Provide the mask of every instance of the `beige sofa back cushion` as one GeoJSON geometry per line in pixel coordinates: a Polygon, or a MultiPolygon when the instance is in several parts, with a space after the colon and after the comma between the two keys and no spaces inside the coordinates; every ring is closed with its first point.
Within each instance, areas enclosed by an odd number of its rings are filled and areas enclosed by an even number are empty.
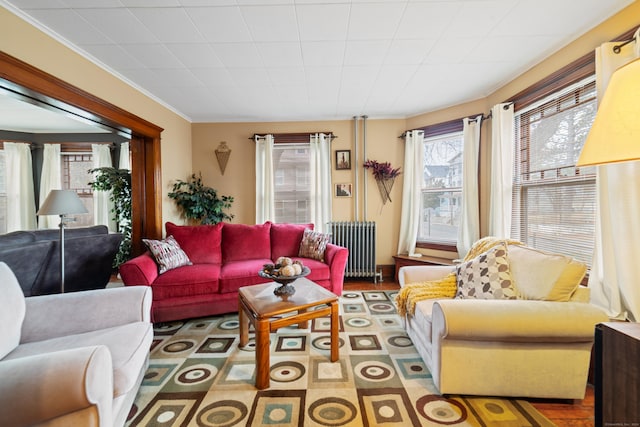
{"type": "Polygon", "coordinates": [[[19,345],[20,341],[22,324],[24,319],[26,310],[25,305],[25,301],[22,290],[15,276],[11,270],[4,262],[0,262],[0,295],[3,295],[0,299],[0,360],[4,357],[19,345]]]}
{"type": "Polygon", "coordinates": [[[519,299],[559,301],[568,301],[579,285],[586,271],[586,265],[567,256],[559,254],[554,254],[529,247],[520,245],[508,245],[508,257],[511,271],[517,290],[519,299]]]}

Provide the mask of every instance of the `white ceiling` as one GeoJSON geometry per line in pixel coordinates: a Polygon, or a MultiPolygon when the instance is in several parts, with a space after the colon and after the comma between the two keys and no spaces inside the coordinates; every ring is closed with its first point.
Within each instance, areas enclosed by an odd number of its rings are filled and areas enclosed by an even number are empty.
{"type": "Polygon", "coordinates": [[[193,122],[331,120],[367,115],[371,118],[404,118],[485,97],[629,4],[632,0],[0,0],[0,4],[22,17],[193,122]]]}

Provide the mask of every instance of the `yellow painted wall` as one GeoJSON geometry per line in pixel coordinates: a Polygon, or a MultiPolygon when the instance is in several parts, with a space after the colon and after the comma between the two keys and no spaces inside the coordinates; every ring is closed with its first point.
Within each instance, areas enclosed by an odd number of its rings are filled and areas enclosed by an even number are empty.
{"type": "Polygon", "coordinates": [[[163,128],[161,147],[163,194],[163,220],[179,221],[174,205],[166,195],[169,190],[169,182],[176,178],[185,178],[190,173],[192,160],[191,143],[191,123],[142,93],[47,35],[4,8],[0,7],[0,50],[40,69],[163,128]]]}
{"type": "MultiPolygon", "coordinates": [[[[383,206],[375,181],[369,171],[363,171],[364,153],[362,139],[364,132],[362,119],[358,124],[359,159],[356,164],[353,120],[343,121],[240,123],[193,123],[193,167],[195,172],[201,172],[204,182],[218,190],[220,195],[229,195],[235,198],[231,212],[236,223],[255,223],[255,143],[250,139],[254,134],[312,132],[331,132],[339,137],[332,142],[332,183],[351,183],[354,189],[352,198],[332,198],[334,221],[364,220],[376,221],[378,225],[377,253],[378,263],[389,264],[393,261],[391,257],[396,252],[401,204],[402,174],[396,181],[391,194],[392,202],[383,206]],[[221,141],[225,141],[232,152],[223,176],[220,171],[214,151],[221,141]],[[351,150],[352,170],[335,170],[335,150],[351,150]],[[358,203],[358,215],[356,219],[356,199],[358,203]],[[356,172],[359,181],[356,189],[356,172]]],[[[390,161],[394,167],[403,166],[404,157],[403,144],[398,137],[406,128],[405,120],[367,120],[367,157],[380,161],[390,161]]]]}

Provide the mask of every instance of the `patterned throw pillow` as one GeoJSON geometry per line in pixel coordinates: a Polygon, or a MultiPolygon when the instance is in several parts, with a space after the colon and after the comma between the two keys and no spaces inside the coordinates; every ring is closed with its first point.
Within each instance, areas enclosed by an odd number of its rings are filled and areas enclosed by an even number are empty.
{"type": "Polygon", "coordinates": [[[456,297],[457,298],[494,299],[516,299],[516,291],[510,271],[509,264],[507,258],[507,248],[505,244],[501,243],[490,250],[469,261],[462,263],[456,267],[457,283],[458,283],[456,297]]]}
{"type": "Polygon", "coordinates": [[[149,249],[155,260],[158,265],[160,275],[165,272],[178,267],[192,264],[186,253],[182,250],[178,243],[173,236],[168,236],[165,240],[160,240],[142,239],[145,244],[149,249]]]}
{"type": "Polygon", "coordinates": [[[326,247],[330,240],[330,235],[309,229],[305,229],[300,246],[298,256],[308,258],[324,261],[324,255],[326,247]]]}

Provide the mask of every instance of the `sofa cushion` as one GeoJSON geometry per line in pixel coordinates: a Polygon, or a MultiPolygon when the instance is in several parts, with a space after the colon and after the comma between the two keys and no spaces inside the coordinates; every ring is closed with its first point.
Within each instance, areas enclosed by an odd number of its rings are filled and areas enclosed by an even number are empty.
{"type": "Polygon", "coordinates": [[[502,243],[497,245],[492,249],[469,261],[462,263],[456,267],[456,273],[458,286],[456,298],[493,299],[516,299],[516,291],[514,285],[507,258],[507,249],[506,244],[502,243]]]}
{"type": "Polygon", "coordinates": [[[220,264],[194,264],[187,266],[179,267],[169,271],[157,277],[152,286],[154,301],[171,298],[195,295],[206,295],[219,292],[219,281],[221,269],[220,264]]]}
{"type": "Polygon", "coordinates": [[[7,360],[16,359],[29,356],[81,347],[103,345],[107,346],[111,355],[113,365],[114,397],[120,396],[128,392],[136,385],[136,381],[140,373],[140,369],[148,355],[153,335],[152,324],[147,322],[135,322],[119,326],[83,333],[22,344],[7,356],[7,360]]]}
{"type": "Polygon", "coordinates": [[[315,224],[281,224],[273,223],[271,226],[271,257],[274,261],[280,257],[293,257],[298,255],[301,243],[305,229],[313,230],[315,224]]]}
{"type": "Polygon", "coordinates": [[[168,221],[165,225],[167,236],[172,235],[193,264],[205,263],[221,263],[222,259],[221,244],[223,223],[212,225],[184,226],[180,226],[168,221]]]}
{"type": "Polygon", "coordinates": [[[168,236],[165,240],[160,240],[142,239],[145,244],[153,256],[159,268],[159,274],[162,274],[172,269],[182,266],[191,265],[191,262],[187,256],[173,236],[168,236]]]}
{"type": "Polygon", "coordinates": [[[304,229],[303,235],[298,254],[298,256],[324,261],[324,255],[326,247],[330,240],[331,235],[308,229],[304,229]]]}
{"type": "MultiPolygon", "coordinates": [[[[103,225],[94,225],[94,226],[71,228],[65,228],[65,239],[69,239],[83,237],[87,237],[106,234],[109,234],[108,226],[103,225]]],[[[39,230],[33,230],[28,233],[32,233],[35,241],[50,240],[59,240],[59,235],[60,233],[58,229],[43,229],[39,230]]]]}
{"type": "Polygon", "coordinates": [[[305,277],[312,281],[317,281],[330,280],[331,271],[328,265],[323,262],[307,258],[299,257],[292,257],[292,261],[300,261],[302,264],[310,269],[310,273],[305,277]]]}
{"type": "Polygon", "coordinates": [[[563,255],[548,253],[544,251],[521,245],[510,245],[508,248],[508,257],[509,263],[519,298],[533,300],[544,300],[551,292],[556,282],[570,262],[571,258],[563,255]]]}
{"type": "MultiPolygon", "coordinates": [[[[24,296],[29,296],[37,294],[39,278],[41,283],[44,278],[46,269],[53,252],[54,241],[43,241],[21,244],[4,246],[0,241],[0,260],[8,265],[18,280],[23,292],[24,296]]],[[[56,289],[59,293],[60,285],[60,281],[59,274],[56,274],[56,289]]],[[[56,266],[59,267],[59,255],[56,259],[56,266]]]]}
{"type": "Polygon", "coordinates": [[[4,358],[6,355],[17,347],[20,341],[22,325],[24,320],[26,307],[25,300],[20,286],[15,276],[11,270],[4,262],[0,262],[0,295],[3,295],[0,299],[0,359],[4,358]]]}
{"type": "Polygon", "coordinates": [[[261,259],[252,259],[241,261],[234,261],[222,264],[220,283],[220,293],[237,292],[240,287],[250,285],[268,282],[270,280],[258,276],[258,271],[262,270],[263,266],[272,262],[267,258],[261,259]]]}
{"type": "MultiPolygon", "coordinates": [[[[26,231],[15,231],[1,235],[0,236],[0,245],[12,245],[30,243],[36,241],[35,235],[33,233],[26,231]]],[[[57,234],[59,237],[59,230],[57,234]]]]}
{"type": "Polygon", "coordinates": [[[554,284],[550,293],[544,298],[548,301],[554,301],[565,302],[571,300],[583,279],[586,274],[587,269],[587,265],[581,262],[575,260],[571,260],[554,284]]]}
{"type": "MultiPolygon", "coordinates": [[[[271,222],[267,222],[263,224],[250,225],[225,223],[222,229],[222,256],[224,264],[235,261],[251,260],[262,259],[271,259],[271,251],[270,234],[271,222]]],[[[256,276],[258,270],[255,270],[256,276]]]]}

